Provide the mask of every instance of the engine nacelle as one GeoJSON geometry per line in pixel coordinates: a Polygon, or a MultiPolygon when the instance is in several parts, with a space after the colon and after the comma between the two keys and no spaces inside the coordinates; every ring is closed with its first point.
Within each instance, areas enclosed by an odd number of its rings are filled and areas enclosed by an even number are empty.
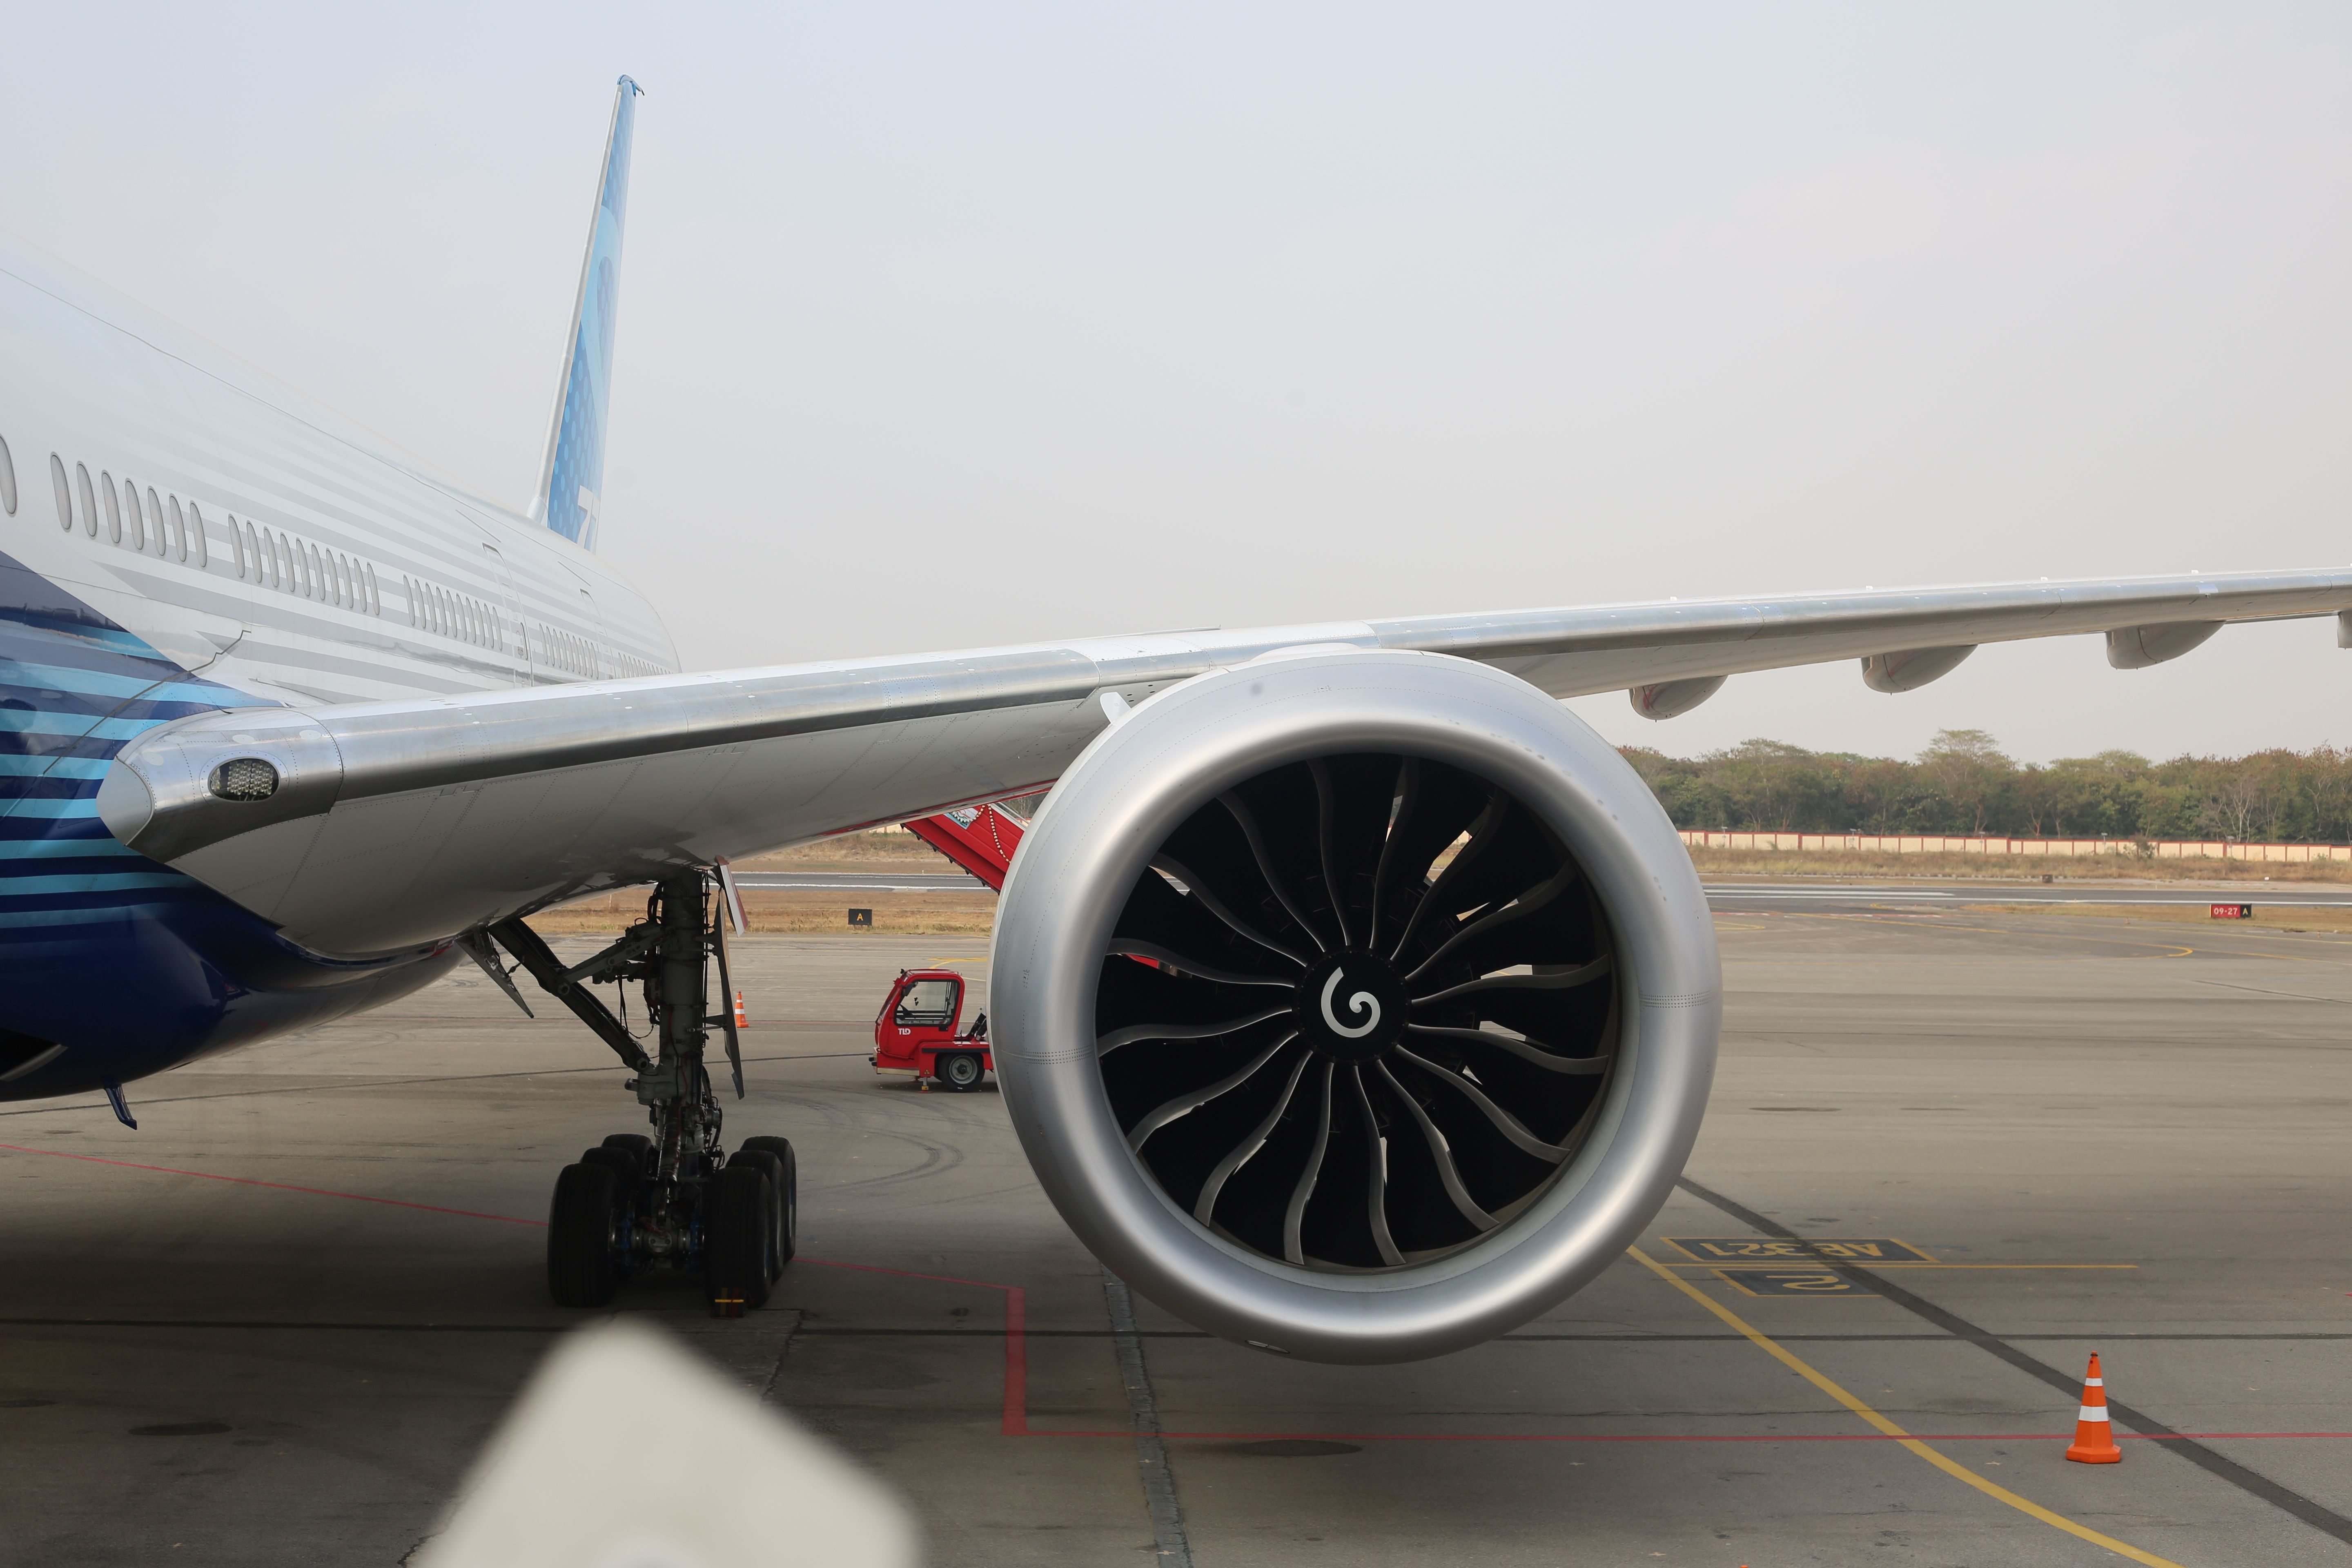
{"type": "Polygon", "coordinates": [[[1447,656],[1347,649],[1275,655],[1157,694],[1105,733],[1066,771],[1024,843],[998,911],[992,985],[995,1062],[1016,1129],[1048,1194],[1082,1240],[1128,1283],[1178,1316],[1233,1340],[1307,1359],[1367,1364],[1419,1359],[1474,1345],[1539,1315],[1616,1261],[1665,1200],[1696,1138],[1710,1086],[1720,1021],[1720,972],[1709,910],[1686,852],[1651,793],[1618,753],[1558,703],[1517,678],[1447,656]]]}

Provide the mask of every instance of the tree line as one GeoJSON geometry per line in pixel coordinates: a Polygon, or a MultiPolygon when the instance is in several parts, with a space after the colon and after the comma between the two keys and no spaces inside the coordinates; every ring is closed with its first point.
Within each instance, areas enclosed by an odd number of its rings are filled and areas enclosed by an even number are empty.
{"type": "Polygon", "coordinates": [[[1623,750],[1679,827],[1837,833],[1991,835],[1996,837],[2352,843],[2352,752],[2325,746],[2305,752],[2276,749],[2234,758],[2183,757],[2158,763],[2126,750],[2022,765],[2001,752],[1992,735],[1979,730],[1946,730],[1913,761],[1816,752],[1762,738],[1694,759],[1678,759],[1639,746],[1623,750]]]}

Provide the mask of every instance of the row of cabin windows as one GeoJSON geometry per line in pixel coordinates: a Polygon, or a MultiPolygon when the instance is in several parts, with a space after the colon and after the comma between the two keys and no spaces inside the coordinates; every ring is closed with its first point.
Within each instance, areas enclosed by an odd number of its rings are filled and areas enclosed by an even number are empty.
{"type": "Polygon", "coordinates": [[[421,580],[404,577],[412,624],[433,632],[503,652],[507,651],[502,616],[493,605],[421,580]]]}
{"type": "MultiPolygon", "coordinates": [[[[79,520],[88,536],[97,538],[101,514],[110,542],[160,556],[209,567],[209,527],[196,503],[140,488],[127,478],[119,484],[104,470],[94,480],[85,464],[76,462],[70,480],[61,458],[52,453],[50,466],[60,527],[69,531],[79,520]]],[[[224,526],[240,579],[376,616],[383,614],[380,588],[373,564],[225,513],[224,526]]],[[[507,648],[502,616],[495,606],[418,579],[404,578],[412,625],[504,652],[507,648]]],[[[588,639],[541,624],[541,661],[592,679],[599,675],[597,650],[588,639]]],[[[13,457],[4,437],[0,438],[0,512],[15,517],[18,500],[13,457]]],[[[647,662],[616,653],[612,658],[624,675],[658,673],[647,662]]]]}
{"type": "Polygon", "coordinates": [[[542,662],[590,679],[599,676],[595,647],[587,639],[549,626],[542,622],[541,626],[542,662]]]}
{"type": "MultiPolygon", "coordinates": [[[[70,481],[61,458],[52,453],[50,466],[60,527],[69,532],[79,520],[88,537],[98,538],[102,520],[110,542],[142,552],[209,568],[210,528],[195,502],[161,495],[152,485],[143,490],[127,477],[119,483],[103,469],[94,480],[86,464],[76,462],[70,481]]],[[[383,613],[373,567],[339,552],[225,514],[223,526],[239,579],[372,615],[383,613]]]]}

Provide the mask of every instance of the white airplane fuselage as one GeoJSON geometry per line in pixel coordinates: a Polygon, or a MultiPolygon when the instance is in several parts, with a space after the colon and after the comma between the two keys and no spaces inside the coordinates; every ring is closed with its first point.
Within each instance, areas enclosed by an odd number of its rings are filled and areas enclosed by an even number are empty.
{"type": "Polygon", "coordinates": [[[0,1094],[54,1094],[137,1077],[218,1047],[365,1005],[429,980],[450,962],[447,950],[361,964],[318,960],[210,889],[122,847],[94,815],[98,783],[121,743],[153,725],[209,710],[454,697],[493,689],[667,673],[678,668],[673,643],[651,605],[587,549],[425,469],[369,433],[19,241],[0,235],[0,421],[15,506],[0,518],[0,1094]],[[70,1082],[40,1059],[58,1038],[75,1040],[70,1082]]]}

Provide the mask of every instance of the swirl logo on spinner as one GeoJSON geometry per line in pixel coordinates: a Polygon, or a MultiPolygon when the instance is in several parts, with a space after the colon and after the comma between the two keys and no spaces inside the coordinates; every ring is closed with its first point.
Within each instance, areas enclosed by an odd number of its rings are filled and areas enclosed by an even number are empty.
{"type": "Polygon", "coordinates": [[[1323,1022],[1334,1034],[1344,1038],[1354,1039],[1369,1035],[1379,1025],[1381,1012],[1378,999],[1367,991],[1356,991],[1348,999],[1348,1009],[1350,1014],[1368,1013],[1364,1022],[1358,1026],[1342,1025],[1334,1010],[1334,994],[1344,972],[1343,968],[1334,968],[1320,992],[1320,1005],[1323,1022]]]}

